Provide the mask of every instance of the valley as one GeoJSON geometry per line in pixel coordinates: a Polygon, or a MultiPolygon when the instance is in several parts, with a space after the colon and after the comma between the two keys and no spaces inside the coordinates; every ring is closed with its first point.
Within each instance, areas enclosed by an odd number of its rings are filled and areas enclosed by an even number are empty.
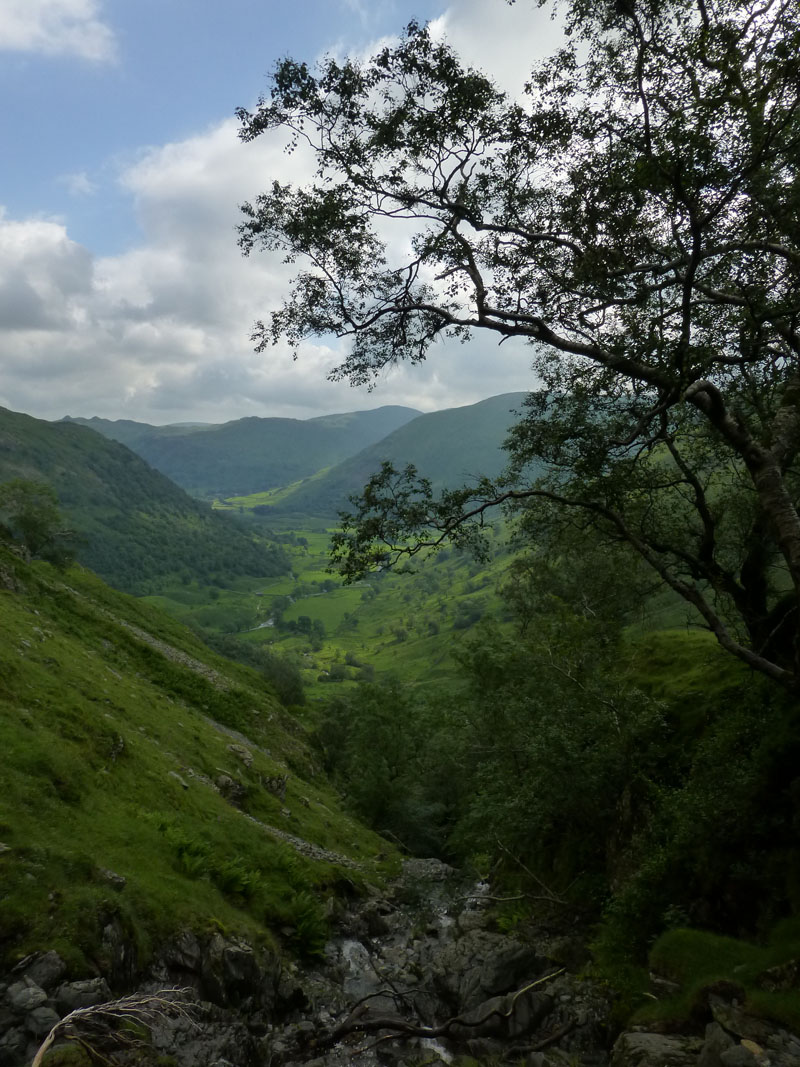
{"type": "MultiPolygon", "coordinates": [[[[793,913],[797,856],[785,816],[795,776],[787,756],[797,748],[794,706],[722,651],[685,602],[657,584],[625,549],[578,531],[540,544],[508,515],[485,527],[482,558],[460,546],[420,552],[408,566],[376,569],[347,585],[329,564],[337,511],[376,464],[412,459],[444,490],[466,473],[496,468],[514,396],[414,419],[333,466],[246,493],[247,478],[221,481],[223,492],[189,496],[120,443],[75,422],[48,424],[6,412],[0,418],[0,470],[5,478],[52,485],[65,518],[84,538],[75,547],[82,565],[37,562],[7,504],[5,545],[0,545],[0,749],[8,755],[0,771],[0,949],[9,980],[0,979],[0,1064],[21,1067],[53,1026],[54,1049],[44,1062],[61,1067],[68,1007],[181,981],[198,1001],[199,1030],[150,1020],[142,1056],[167,1055],[177,1067],[316,1061],[332,1066],[375,1032],[397,1058],[424,1056],[426,1062],[547,1054],[540,1067],[566,1067],[569,1062],[627,1067],[643,1043],[692,1067],[716,1048],[769,1039],[789,1067],[798,1017],[790,991],[800,936],[793,913]],[[734,1024],[712,997],[700,1013],[714,1041],[660,1037],[661,1028],[685,1027],[708,987],[740,982],[747,1011],[734,1024]],[[438,974],[452,954],[459,993],[416,994],[418,975],[438,974]],[[481,952],[507,961],[478,998],[465,992],[481,952]],[[475,883],[482,884],[480,916],[461,904],[475,883]],[[487,1022],[496,1008],[510,1023],[487,1022]]],[[[162,441],[214,433],[207,428],[162,428],[162,441]]],[[[107,1032],[97,1050],[111,1062],[128,1063],[107,1032]]]]}

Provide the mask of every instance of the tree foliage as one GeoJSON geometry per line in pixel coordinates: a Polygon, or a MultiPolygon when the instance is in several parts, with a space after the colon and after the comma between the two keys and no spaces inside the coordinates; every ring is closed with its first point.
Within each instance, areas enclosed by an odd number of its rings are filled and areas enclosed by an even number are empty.
{"type": "Polygon", "coordinates": [[[241,247],[279,249],[300,266],[289,301],[254,331],[260,348],[284,336],[296,347],[307,336],[334,334],[348,341],[347,356],[333,375],[363,384],[397,360],[421,361],[442,334],[465,340],[476,332],[528,341],[539,384],[511,438],[508,478],[438,499],[410,473],[384,468],[346,526],[337,548],[351,577],[397,549],[406,554],[450,534],[467,539],[487,508],[500,501],[537,505],[528,513],[536,526],[589,520],[610,538],[627,543],[695,609],[727,650],[780,683],[796,688],[799,673],[800,523],[795,505],[800,434],[800,188],[799,9],[792,0],[645,0],[617,5],[571,0],[566,45],[534,70],[520,98],[511,99],[418,24],[367,62],[325,60],[316,72],[290,59],[278,65],[270,93],[253,112],[239,112],[245,141],[276,127],[313,147],[317,178],[298,188],[277,181],[243,211],[241,247]],[[412,254],[394,254],[384,237],[394,227],[412,254]],[[525,476],[533,459],[547,463],[544,477],[525,476]]]}
{"type": "Polygon", "coordinates": [[[18,479],[13,479],[0,485],[0,536],[4,532],[12,540],[21,544],[32,557],[46,560],[59,567],[65,567],[74,559],[77,537],[75,533],[64,526],[55,492],[47,483],[18,479]]]}

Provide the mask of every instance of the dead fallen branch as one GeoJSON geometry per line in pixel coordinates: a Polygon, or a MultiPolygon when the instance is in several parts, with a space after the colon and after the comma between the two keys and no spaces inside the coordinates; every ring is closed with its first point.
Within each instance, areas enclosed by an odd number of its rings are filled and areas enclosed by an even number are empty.
{"type": "Polygon", "coordinates": [[[408,1020],[396,1013],[370,1014],[368,1006],[369,997],[363,999],[341,1024],[331,1032],[325,1044],[334,1044],[353,1033],[377,1033],[381,1031],[390,1031],[391,1035],[432,1039],[450,1036],[459,1028],[475,1029],[484,1025],[493,1018],[507,1019],[512,1016],[518,999],[536,987],[542,985],[563,973],[564,967],[556,971],[528,984],[506,998],[495,998],[503,1001],[503,1008],[496,1004],[478,1017],[463,1015],[452,1017],[439,1025],[431,1026],[408,1020]]]}
{"type": "Polygon", "coordinates": [[[113,1001],[74,1010],[53,1026],[35,1055],[31,1067],[40,1067],[47,1050],[58,1041],[74,1041],[82,1047],[92,1060],[110,1067],[118,1061],[117,1054],[148,1045],[141,1035],[141,1028],[151,1026],[161,1019],[178,1016],[196,1025],[192,1016],[196,1005],[192,989],[163,989],[151,994],[136,994],[113,1001]]]}

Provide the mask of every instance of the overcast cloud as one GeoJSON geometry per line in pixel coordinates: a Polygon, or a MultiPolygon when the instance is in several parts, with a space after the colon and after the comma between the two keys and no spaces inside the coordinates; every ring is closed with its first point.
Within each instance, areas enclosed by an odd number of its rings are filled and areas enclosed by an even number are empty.
{"type": "MultiPolygon", "coordinates": [[[[240,202],[254,197],[271,179],[299,180],[309,173],[309,160],[299,151],[287,156],[280,138],[266,134],[248,146],[237,140],[237,123],[231,118],[183,141],[141,151],[118,174],[119,189],[134,203],[142,239],[122,254],[99,258],[70,238],[65,222],[57,218],[0,219],[0,344],[4,356],[0,404],[51,419],[70,414],[151,421],[222,421],[254,414],[303,417],[388,404],[405,404],[428,411],[530,386],[530,353],[524,346],[498,345],[480,336],[469,345],[437,344],[424,366],[395,368],[383,376],[372,393],[325,380],[338,354],[323,344],[307,344],[295,363],[284,345],[256,355],[249,337],[253,322],[278,305],[287,289],[287,269],[278,254],[242,257],[235,241],[240,202]]],[[[522,40],[533,16],[521,6],[491,5],[491,18],[478,0],[458,0],[436,25],[475,63],[483,55],[488,69],[502,70],[505,82],[521,85],[534,55],[522,40]]],[[[29,28],[49,14],[83,21],[97,54],[111,46],[111,33],[97,21],[97,5],[85,0],[25,0],[29,28]]],[[[0,26],[8,38],[14,24],[21,40],[23,5],[0,0],[0,26]]],[[[85,175],[65,176],[75,193],[88,194],[94,190],[85,175]]]]}

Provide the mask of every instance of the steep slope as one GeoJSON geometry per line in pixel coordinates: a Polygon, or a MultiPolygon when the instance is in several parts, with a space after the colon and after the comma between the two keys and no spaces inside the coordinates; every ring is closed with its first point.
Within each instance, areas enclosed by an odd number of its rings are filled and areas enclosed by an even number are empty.
{"type": "Polygon", "coordinates": [[[257,492],[294,482],[355,454],[419,415],[414,409],[397,406],[386,406],[375,410],[332,415],[306,420],[249,417],[217,426],[198,428],[183,426],[149,427],[144,424],[99,420],[77,420],[107,436],[123,440],[152,466],[189,491],[202,495],[227,496],[257,492]]]}
{"type": "Polygon", "coordinates": [[[282,941],[298,951],[316,952],[326,933],[325,903],[345,877],[351,889],[378,869],[370,858],[388,847],[342,814],[303,740],[303,732],[281,707],[260,674],[215,655],[179,624],[75,567],[62,576],[45,564],[26,565],[0,544],[0,814],[0,969],[36,949],[57,949],[75,973],[108,973],[109,927],[127,944],[129,980],[169,938],[185,930],[239,933],[260,944],[282,941]]]}
{"type": "Polygon", "coordinates": [[[48,481],[55,489],[69,525],[83,537],[78,558],[112,584],[131,592],[152,592],[163,578],[180,573],[199,578],[220,574],[276,575],[288,568],[282,549],[244,533],[235,523],[194,500],[124,446],[73,423],[50,423],[0,408],[0,481],[21,478],[48,481]]]}
{"type": "Polygon", "coordinates": [[[515,418],[514,412],[522,406],[526,393],[509,393],[490,398],[476,404],[421,415],[359,453],[284,495],[279,506],[280,510],[331,516],[345,506],[350,495],[359,491],[386,459],[398,466],[414,465],[420,473],[431,480],[435,488],[453,487],[481,475],[492,477],[499,473],[507,460],[502,445],[515,418]]]}

